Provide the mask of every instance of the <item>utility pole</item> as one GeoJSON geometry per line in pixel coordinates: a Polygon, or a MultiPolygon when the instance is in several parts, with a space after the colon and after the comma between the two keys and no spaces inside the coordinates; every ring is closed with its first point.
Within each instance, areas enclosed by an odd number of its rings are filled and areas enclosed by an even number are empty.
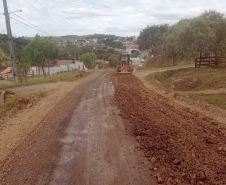
{"type": "Polygon", "coordinates": [[[93,38],[92,40],[92,54],[93,52],[93,38]]]}
{"type": "Polygon", "coordinates": [[[12,68],[14,83],[16,83],[16,85],[19,81],[18,80],[17,68],[15,55],[13,43],[11,28],[10,23],[9,14],[6,0],[3,0],[4,10],[5,17],[6,23],[7,33],[8,37],[8,41],[10,53],[11,59],[12,68]]]}

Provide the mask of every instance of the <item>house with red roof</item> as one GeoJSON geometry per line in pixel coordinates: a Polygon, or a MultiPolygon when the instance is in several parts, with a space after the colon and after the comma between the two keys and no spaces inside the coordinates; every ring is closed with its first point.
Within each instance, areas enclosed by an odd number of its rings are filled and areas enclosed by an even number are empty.
{"type": "Polygon", "coordinates": [[[7,68],[3,71],[0,73],[0,77],[4,78],[5,79],[12,78],[13,76],[12,71],[12,67],[9,67],[7,68]]]}

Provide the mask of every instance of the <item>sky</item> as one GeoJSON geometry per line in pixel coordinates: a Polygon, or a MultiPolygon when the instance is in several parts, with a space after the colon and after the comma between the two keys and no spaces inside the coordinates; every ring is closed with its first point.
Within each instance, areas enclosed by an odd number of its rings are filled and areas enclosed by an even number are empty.
{"type": "MultiPolygon", "coordinates": [[[[95,34],[93,33],[104,34],[113,34],[119,36],[138,36],[140,31],[148,25],[168,23],[170,25],[177,23],[181,19],[196,17],[206,10],[215,10],[222,13],[226,13],[226,0],[144,0],[7,0],[8,7],[10,14],[10,20],[12,29],[12,33],[14,37],[26,36],[31,37],[37,34],[44,36],[82,35],[95,34]],[[22,10],[22,12],[13,12],[18,10],[22,10]]],[[[3,0],[0,0],[0,33],[6,33],[6,28],[4,15],[3,0]]]]}

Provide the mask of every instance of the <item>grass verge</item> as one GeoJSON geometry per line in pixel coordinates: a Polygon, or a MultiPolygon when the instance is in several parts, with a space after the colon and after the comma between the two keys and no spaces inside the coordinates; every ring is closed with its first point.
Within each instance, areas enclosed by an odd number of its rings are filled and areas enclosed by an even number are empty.
{"type": "Polygon", "coordinates": [[[88,74],[89,73],[80,72],[76,70],[77,71],[69,72],[65,72],[48,76],[46,76],[46,78],[42,76],[41,77],[37,77],[31,78],[33,77],[28,77],[27,80],[24,78],[21,80],[23,81],[18,84],[13,84],[15,83],[9,84],[4,84],[0,85],[0,89],[13,88],[11,87],[26,86],[33,85],[47,83],[52,83],[60,81],[73,81],[79,78],[88,74]]]}
{"type": "Polygon", "coordinates": [[[189,63],[191,64],[184,64],[171,66],[163,67],[146,67],[144,66],[136,68],[139,69],[137,70],[141,72],[144,71],[151,71],[166,70],[172,70],[180,68],[188,68],[193,67],[196,65],[193,63],[189,63]]]}
{"type": "Polygon", "coordinates": [[[185,69],[166,70],[168,71],[159,72],[149,75],[146,79],[151,82],[153,78],[157,80],[162,83],[162,84],[166,89],[170,88],[174,88],[171,90],[178,91],[198,91],[209,90],[213,90],[221,88],[226,88],[226,68],[183,68],[185,69]]]}
{"type": "Polygon", "coordinates": [[[210,104],[212,104],[222,108],[226,109],[226,95],[225,93],[215,94],[196,94],[195,93],[187,95],[189,96],[189,98],[196,100],[204,101],[210,104]]]}
{"type": "Polygon", "coordinates": [[[155,73],[154,76],[157,80],[164,84],[168,82],[170,78],[171,77],[175,74],[176,74],[178,70],[167,70],[169,71],[155,73]]]}
{"type": "Polygon", "coordinates": [[[13,107],[19,104],[24,104],[26,105],[30,103],[35,101],[35,100],[39,98],[44,97],[47,95],[47,91],[38,91],[36,92],[25,94],[14,95],[6,99],[6,100],[3,106],[1,107],[0,108],[0,119],[6,115],[7,111],[8,111],[13,107]]]}

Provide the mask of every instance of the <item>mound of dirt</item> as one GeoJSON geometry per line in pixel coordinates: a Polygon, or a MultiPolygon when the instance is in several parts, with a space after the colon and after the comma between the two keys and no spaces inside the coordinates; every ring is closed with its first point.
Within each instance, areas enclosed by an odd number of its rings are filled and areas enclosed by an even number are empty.
{"type": "Polygon", "coordinates": [[[179,79],[173,80],[171,81],[172,85],[171,88],[172,88],[176,91],[188,91],[193,90],[202,84],[202,79],[197,77],[187,76],[179,79]]]}
{"type": "Polygon", "coordinates": [[[7,111],[6,115],[9,117],[15,115],[17,112],[31,107],[38,101],[39,97],[33,96],[29,97],[22,97],[18,98],[14,104],[10,109],[10,110],[7,111]]]}
{"type": "Polygon", "coordinates": [[[139,79],[132,75],[114,75],[112,79],[115,87],[115,95],[122,117],[128,120],[134,125],[133,132],[140,144],[140,148],[144,150],[146,157],[152,162],[155,167],[150,169],[157,171],[156,180],[161,184],[172,185],[177,184],[214,185],[212,184],[222,185],[226,185],[226,128],[222,128],[216,121],[190,109],[177,104],[155,92],[146,88],[139,79]]]}

